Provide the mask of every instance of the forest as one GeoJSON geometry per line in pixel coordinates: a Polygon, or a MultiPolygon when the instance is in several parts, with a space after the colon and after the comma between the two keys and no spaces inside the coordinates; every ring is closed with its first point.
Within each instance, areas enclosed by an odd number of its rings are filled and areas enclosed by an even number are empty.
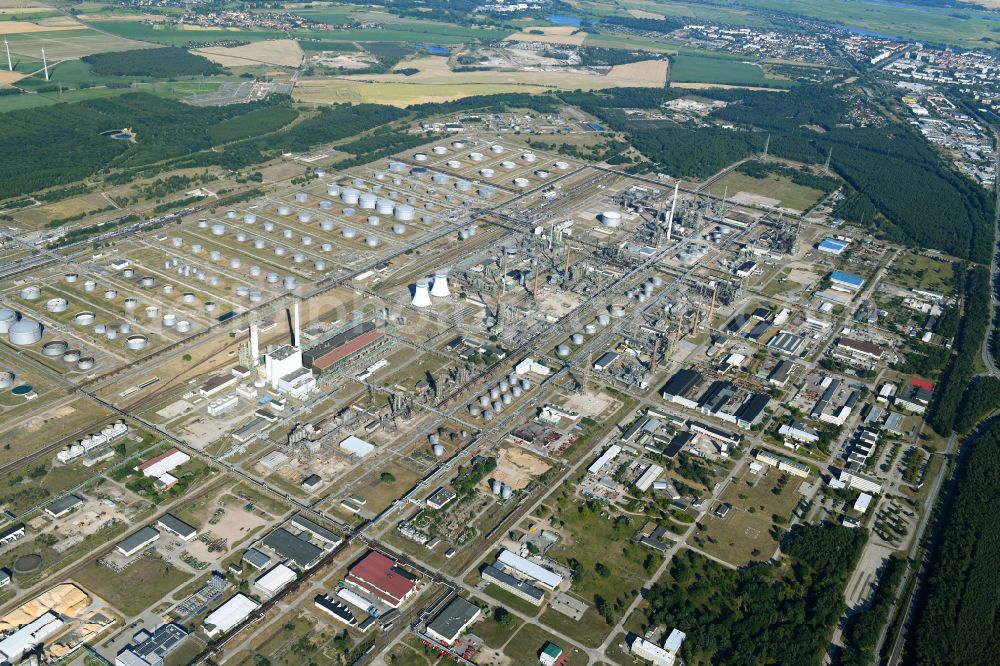
{"type": "Polygon", "coordinates": [[[990,293],[990,269],[983,266],[975,266],[968,272],[963,292],[965,297],[963,314],[958,335],[954,345],[955,354],[938,385],[936,399],[932,406],[928,422],[937,433],[947,436],[955,429],[964,400],[970,388],[970,383],[975,373],[983,342],[988,332],[991,302],[990,293]]]}
{"type": "Polygon", "coordinates": [[[224,68],[202,56],[193,54],[182,48],[175,47],[140,49],[118,52],[100,53],[84,56],[81,60],[89,64],[93,73],[104,76],[168,78],[188,76],[209,76],[222,73],[224,68]]]}
{"type": "Polygon", "coordinates": [[[956,471],[952,501],[944,503],[941,510],[942,529],[930,553],[929,574],[917,606],[912,631],[912,647],[906,655],[905,663],[920,666],[999,663],[1000,627],[997,622],[1000,610],[1000,522],[996,518],[996,493],[1000,485],[1000,423],[995,423],[980,435],[962,444],[968,448],[956,471]]]}
{"type": "Polygon", "coordinates": [[[865,529],[853,529],[825,523],[815,525],[797,525],[785,537],[781,547],[786,561],[781,564],[759,562],[734,572],[692,551],[684,550],[674,557],[668,581],[655,584],[648,593],[648,624],[681,628],[688,634],[680,654],[688,664],[706,663],[748,666],[764,663],[793,666],[822,663],[833,629],[844,610],[843,593],[847,578],[860,555],[867,537],[865,529]]]}

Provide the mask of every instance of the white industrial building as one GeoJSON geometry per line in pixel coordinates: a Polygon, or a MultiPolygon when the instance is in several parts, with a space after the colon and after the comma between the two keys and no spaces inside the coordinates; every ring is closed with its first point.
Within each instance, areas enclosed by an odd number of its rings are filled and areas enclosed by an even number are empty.
{"type": "Polygon", "coordinates": [[[238,404],[238,397],[234,392],[220,397],[210,402],[207,407],[207,413],[211,416],[216,416],[234,407],[238,404]]]}
{"type": "Polygon", "coordinates": [[[3,659],[3,663],[14,663],[18,661],[28,652],[32,650],[61,629],[65,623],[57,614],[51,611],[47,611],[32,622],[21,627],[0,641],[0,655],[3,659]]]}
{"type": "Polygon", "coordinates": [[[652,486],[653,482],[657,480],[664,470],[664,468],[657,464],[651,464],[643,473],[635,483],[635,487],[641,492],[645,492],[652,486]]]}
{"type": "Polygon", "coordinates": [[[152,477],[159,478],[192,460],[189,455],[175,448],[173,448],[160,455],[146,461],[138,466],[138,471],[141,471],[145,477],[152,477]]]}
{"type": "Polygon", "coordinates": [[[301,349],[288,345],[283,345],[265,355],[265,376],[272,389],[278,390],[281,379],[303,368],[301,349]]]}
{"type": "Polygon", "coordinates": [[[556,590],[563,580],[562,576],[511,551],[504,549],[497,558],[497,563],[510,570],[514,571],[523,576],[534,580],[541,586],[550,590],[556,590]]]}
{"type": "Polygon", "coordinates": [[[289,395],[297,399],[302,400],[306,399],[310,393],[314,391],[316,387],[316,380],[312,370],[304,367],[300,367],[290,373],[280,377],[278,380],[277,389],[280,393],[289,395]]]}
{"type": "Polygon", "coordinates": [[[373,445],[357,437],[352,435],[340,442],[339,447],[347,452],[360,458],[365,457],[373,452],[375,448],[373,445]]]}
{"type": "Polygon", "coordinates": [[[119,439],[128,432],[128,426],[122,420],[104,427],[101,431],[80,440],[57,453],[56,458],[61,463],[68,463],[92,451],[119,439]]]}
{"type": "Polygon", "coordinates": [[[229,631],[240,624],[254,612],[260,605],[241,593],[237,593],[204,619],[204,629],[209,638],[214,638],[229,631]]]}
{"type": "Polygon", "coordinates": [[[620,445],[611,445],[598,459],[594,461],[588,469],[589,474],[596,474],[620,453],[622,449],[620,445]]]}
{"type": "Polygon", "coordinates": [[[294,570],[287,566],[279,563],[266,573],[257,578],[254,584],[254,589],[258,591],[263,597],[268,598],[272,597],[287,586],[296,580],[296,574],[294,570]]]}
{"type": "Polygon", "coordinates": [[[647,661],[657,666],[674,666],[676,659],[676,655],[650,641],[648,641],[640,637],[635,637],[629,647],[631,654],[647,661]]]}

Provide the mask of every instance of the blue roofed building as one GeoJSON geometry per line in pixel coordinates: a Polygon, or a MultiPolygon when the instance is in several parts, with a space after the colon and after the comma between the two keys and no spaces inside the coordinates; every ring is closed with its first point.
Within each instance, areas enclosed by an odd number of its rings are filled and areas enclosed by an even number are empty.
{"type": "Polygon", "coordinates": [[[822,240],[817,246],[818,250],[823,253],[838,256],[842,254],[847,248],[850,242],[842,240],[828,237],[822,240]]]}
{"type": "Polygon", "coordinates": [[[856,291],[862,288],[865,283],[864,279],[857,275],[852,274],[839,271],[833,271],[830,276],[830,279],[834,288],[838,288],[844,290],[856,291]]]}

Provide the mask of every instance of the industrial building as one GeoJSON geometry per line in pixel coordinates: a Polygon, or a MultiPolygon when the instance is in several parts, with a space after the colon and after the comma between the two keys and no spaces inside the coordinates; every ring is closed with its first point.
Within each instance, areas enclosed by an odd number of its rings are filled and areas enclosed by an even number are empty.
{"type": "Polygon", "coordinates": [[[323,555],[323,550],[310,542],[295,535],[280,526],[271,532],[261,543],[271,550],[280,558],[292,562],[297,569],[308,570],[317,564],[323,555]]]}
{"type": "Polygon", "coordinates": [[[348,626],[352,627],[358,624],[357,620],[347,605],[334,600],[325,595],[317,595],[314,600],[314,604],[320,609],[338,621],[348,626]]]}
{"type": "Polygon", "coordinates": [[[880,346],[867,341],[844,337],[841,337],[838,341],[833,355],[838,358],[850,361],[878,361],[884,356],[884,350],[880,346]]]}
{"type": "Polygon", "coordinates": [[[71,494],[53,502],[45,507],[45,512],[53,518],[60,518],[69,513],[83,502],[81,498],[75,495],[71,494]]]}
{"type": "Polygon", "coordinates": [[[378,346],[384,343],[384,333],[376,328],[373,322],[364,322],[355,325],[331,337],[307,350],[303,355],[302,360],[307,367],[323,372],[348,359],[360,353],[378,346]]]}
{"type": "Polygon", "coordinates": [[[698,401],[696,397],[700,386],[703,381],[702,375],[696,371],[689,369],[682,369],[675,373],[665,385],[661,391],[661,396],[666,400],[693,409],[698,409],[698,401]]]}
{"type": "Polygon", "coordinates": [[[603,454],[588,467],[588,472],[591,474],[597,474],[612,460],[621,452],[622,448],[618,445],[611,445],[603,454]]]}
{"type": "Polygon", "coordinates": [[[116,655],[115,666],[161,666],[165,658],[183,642],[188,636],[188,632],[182,627],[175,623],[167,623],[159,626],[151,633],[144,629],[135,634],[131,643],[116,655]]]}
{"type": "Polygon", "coordinates": [[[261,570],[270,564],[272,560],[270,556],[255,548],[248,548],[243,555],[242,561],[257,571],[261,570]]]}
{"type": "Polygon", "coordinates": [[[171,472],[178,467],[190,461],[190,456],[176,448],[171,448],[165,452],[140,464],[136,469],[141,472],[146,477],[159,478],[171,472]]]}
{"type": "Polygon", "coordinates": [[[845,252],[849,245],[848,241],[827,237],[822,240],[817,246],[818,251],[827,254],[835,256],[839,256],[845,252]]]}
{"type": "Polygon", "coordinates": [[[556,590],[562,582],[562,576],[511,551],[503,549],[497,559],[497,564],[506,570],[514,572],[524,577],[535,581],[544,588],[550,590],[556,590]]]}
{"type": "Polygon", "coordinates": [[[847,273],[840,271],[833,271],[830,275],[830,280],[834,289],[853,292],[861,289],[865,283],[864,279],[857,275],[847,273]]]}
{"type": "Polygon", "coordinates": [[[0,546],[5,546],[21,538],[25,535],[25,528],[24,524],[20,523],[0,530],[0,546]]]}
{"type": "Polygon", "coordinates": [[[170,513],[166,513],[157,520],[157,526],[166,531],[186,541],[192,541],[197,535],[197,530],[193,527],[170,513]]]}
{"type": "Polygon", "coordinates": [[[308,533],[314,538],[324,543],[326,548],[334,548],[342,542],[342,538],[331,531],[306,518],[300,514],[297,514],[288,521],[291,525],[303,531],[308,533]]]}
{"type": "Polygon", "coordinates": [[[810,475],[810,470],[808,466],[800,462],[772,452],[765,449],[759,449],[754,458],[759,462],[763,463],[795,476],[805,478],[810,475]]]}
{"type": "Polygon", "coordinates": [[[544,592],[527,581],[512,576],[492,565],[486,565],[481,572],[484,580],[495,585],[536,606],[540,606],[544,599],[544,592]]]}
{"type": "Polygon", "coordinates": [[[145,526],[139,530],[118,543],[116,547],[119,552],[126,557],[130,557],[140,552],[155,542],[160,538],[159,532],[154,528],[150,526],[145,526]]]}
{"type": "Polygon", "coordinates": [[[470,626],[480,617],[482,612],[480,608],[461,597],[455,597],[427,626],[426,631],[427,635],[439,641],[445,645],[451,645],[470,626]]]}
{"type": "Polygon", "coordinates": [[[371,551],[351,567],[345,580],[349,584],[373,596],[393,608],[397,608],[416,591],[417,578],[397,565],[397,561],[376,551],[371,551]]]}
{"type": "Polygon", "coordinates": [[[297,576],[294,570],[283,564],[279,563],[267,572],[258,577],[254,582],[253,587],[264,598],[270,598],[296,580],[297,576]]]}
{"type": "Polygon", "coordinates": [[[63,627],[65,623],[55,612],[48,611],[31,622],[21,627],[0,641],[0,655],[6,664],[12,664],[17,662],[27,653],[41,645],[63,627]]]}
{"type": "Polygon", "coordinates": [[[237,593],[205,618],[203,625],[205,631],[209,638],[215,638],[228,632],[246,620],[260,605],[241,593],[237,593]]]}
{"type": "Polygon", "coordinates": [[[371,444],[357,437],[352,435],[341,441],[339,445],[341,449],[352,455],[362,458],[366,457],[374,451],[375,447],[371,444]]]}

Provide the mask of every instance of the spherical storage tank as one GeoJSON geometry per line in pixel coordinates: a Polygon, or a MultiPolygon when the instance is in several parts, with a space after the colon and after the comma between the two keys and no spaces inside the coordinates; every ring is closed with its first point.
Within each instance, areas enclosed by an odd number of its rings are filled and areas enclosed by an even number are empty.
{"type": "Polygon", "coordinates": [[[40,341],[42,337],[42,327],[39,322],[29,319],[22,319],[9,326],[8,334],[8,338],[11,344],[21,346],[34,344],[40,341]]]}

